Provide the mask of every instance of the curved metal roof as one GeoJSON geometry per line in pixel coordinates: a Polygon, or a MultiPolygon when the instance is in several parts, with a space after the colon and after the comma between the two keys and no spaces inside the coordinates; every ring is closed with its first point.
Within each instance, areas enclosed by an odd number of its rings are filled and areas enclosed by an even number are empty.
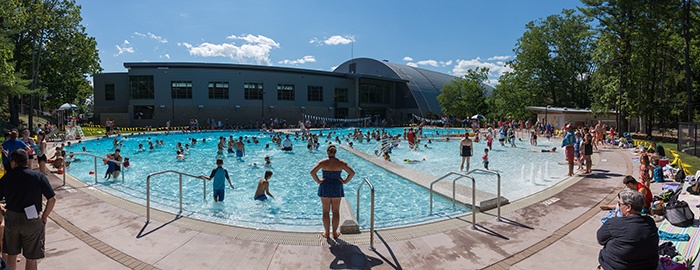
{"type": "Polygon", "coordinates": [[[437,98],[440,93],[441,87],[457,78],[457,77],[450,75],[428,70],[405,65],[398,64],[381,61],[369,58],[357,58],[345,62],[337,67],[333,72],[346,73],[353,73],[404,80],[416,103],[422,115],[427,112],[431,112],[440,115],[442,110],[437,98]],[[351,64],[355,64],[355,72],[351,72],[350,67],[351,64]]]}

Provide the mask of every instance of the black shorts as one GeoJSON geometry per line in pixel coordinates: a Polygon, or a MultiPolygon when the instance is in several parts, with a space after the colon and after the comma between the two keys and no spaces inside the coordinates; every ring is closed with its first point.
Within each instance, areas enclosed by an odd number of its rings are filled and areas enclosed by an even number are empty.
{"type": "Polygon", "coordinates": [[[34,158],[34,154],[28,154],[28,160],[33,160],[34,158]]]}
{"type": "Polygon", "coordinates": [[[43,155],[38,156],[38,162],[47,162],[47,158],[45,154],[41,154],[43,155]]]}

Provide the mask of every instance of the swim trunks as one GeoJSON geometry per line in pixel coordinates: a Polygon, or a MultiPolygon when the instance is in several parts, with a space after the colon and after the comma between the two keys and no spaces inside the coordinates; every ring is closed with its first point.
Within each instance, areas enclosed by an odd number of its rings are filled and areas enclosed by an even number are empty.
{"type": "Polygon", "coordinates": [[[213,192],[214,201],[223,201],[225,197],[225,190],[223,189],[214,189],[213,192]]]}
{"type": "Polygon", "coordinates": [[[236,157],[243,157],[243,151],[239,150],[236,150],[236,157]]]}
{"type": "Polygon", "coordinates": [[[322,173],[324,179],[319,186],[318,191],[318,196],[328,198],[337,198],[344,197],[344,193],[343,184],[341,181],[341,171],[327,171],[323,170],[322,173]]]}
{"type": "Polygon", "coordinates": [[[264,194],[260,194],[262,195],[256,195],[254,196],[254,200],[266,201],[267,199],[266,195],[264,194]]]}
{"type": "Polygon", "coordinates": [[[232,148],[228,148],[227,152],[228,150],[228,153],[234,153],[234,150],[232,148]]]}
{"type": "Polygon", "coordinates": [[[574,149],[573,145],[570,145],[565,147],[565,152],[566,160],[569,161],[573,161],[574,159],[574,149]]]}
{"type": "Polygon", "coordinates": [[[292,147],[284,147],[280,149],[283,151],[292,151],[292,147]]]}

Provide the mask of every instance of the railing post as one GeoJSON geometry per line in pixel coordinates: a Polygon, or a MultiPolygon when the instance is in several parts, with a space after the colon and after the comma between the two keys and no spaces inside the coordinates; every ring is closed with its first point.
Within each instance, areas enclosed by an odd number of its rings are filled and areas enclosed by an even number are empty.
{"type": "Polygon", "coordinates": [[[147,224],[150,220],[150,181],[151,177],[150,174],[147,178],[146,186],[147,192],[147,199],[146,197],[147,205],[147,224]]]}
{"type": "Polygon", "coordinates": [[[182,182],[182,173],[179,173],[179,192],[180,198],[179,196],[180,209],[180,213],[182,213],[183,209],[183,199],[182,182]]]}
{"type": "Polygon", "coordinates": [[[362,187],[366,182],[370,188],[371,194],[371,198],[370,221],[370,250],[375,250],[373,236],[374,238],[374,202],[375,196],[374,187],[371,183],[367,178],[364,178],[363,180],[357,189],[357,208],[356,213],[357,213],[356,217],[359,223],[360,217],[359,219],[360,200],[360,191],[362,187]]]}
{"type": "Polygon", "coordinates": [[[96,185],[98,180],[97,171],[97,164],[96,162],[97,158],[95,157],[93,157],[94,165],[94,181],[96,185]]]}

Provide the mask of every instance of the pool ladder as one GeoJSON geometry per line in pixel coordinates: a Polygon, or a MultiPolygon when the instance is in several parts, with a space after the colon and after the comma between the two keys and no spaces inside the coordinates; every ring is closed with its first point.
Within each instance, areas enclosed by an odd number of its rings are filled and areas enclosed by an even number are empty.
{"type": "Polygon", "coordinates": [[[368,179],[369,178],[364,178],[360,184],[357,189],[357,196],[356,217],[359,225],[360,215],[360,193],[362,186],[366,183],[370,187],[371,195],[370,220],[370,245],[369,249],[375,252],[374,243],[374,220],[375,198],[375,191],[374,187],[368,179]]]}
{"type": "MultiPolygon", "coordinates": [[[[94,183],[96,184],[98,183],[97,164],[97,159],[111,161],[119,165],[121,170],[121,174],[122,182],[124,181],[124,170],[122,162],[114,160],[115,159],[107,159],[104,157],[99,156],[88,153],[82,152],[75,152],[74,155],[83,155],[93,157],[94,165],[94,183]]],[[[65,186],[66,180],[66,160],[69,156],[65,156],[63,162],[63,167],[64,171],[63,176],[63,186],[65,186]]]]}
{"type": "Polygon", "coordinates": [[[474,178],[470,175],[475,172],[481,172],[490,174],[494,174],[498,177],[497,186],[498,184],[497,193],[497,211],[498,221],[501,221],[501,178],[499,173],[493,171],[477,168],[465,173],[450,172],[443,176],[431,182],[430,187],[430,216],[433,212],[433,197],[434,191],[433,187],[436,183],[445,179],[451,176],[457,176],[452,181],[452,192],[453,210],[457,209],[456,208],[456,181],[464,178],[471,179],[472,185],[472,228],[476,230],[476,215],[480,211],[476,204],[476,182],[474,178]]]}
{"type": "Polygon", "coordinates": [[[146,204],[147,211],[146,216],[147,214],[147,223],[151,222],[150,221],[150,183],[151,177],[162,174],[169,173],[174,173],[179,175],[179,203],[180,207],[179,214],[183,213],[183,189],[182,191],[183,183],[183,175],[193,178],[201,179],[203,184],[203,199],[206,200],[206,180],[194,175],[189,174],[172,170],[163,171],[152,173],[147,176],[146,184],[147,194],[146,200],[147,206],[146,204]]]}

